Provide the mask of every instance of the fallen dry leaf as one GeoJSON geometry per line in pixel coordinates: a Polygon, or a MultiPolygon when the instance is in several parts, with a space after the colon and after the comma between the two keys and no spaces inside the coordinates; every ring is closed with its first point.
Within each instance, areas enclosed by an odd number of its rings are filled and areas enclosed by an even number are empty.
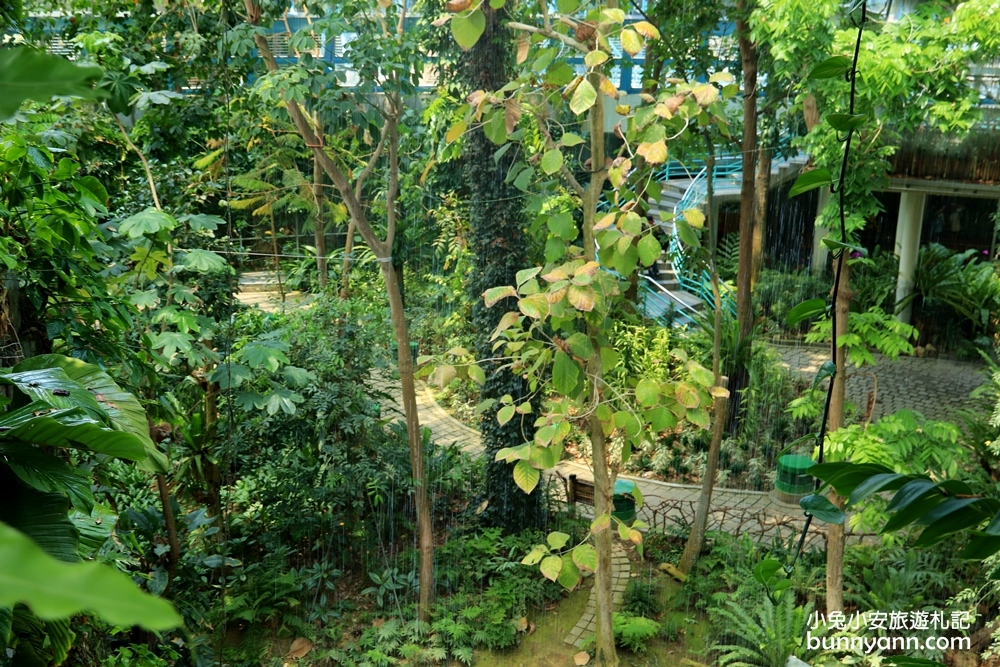
{"type": "Polygon", "coordinates": [[[313,647],[313,643],[306,638],[298,637],[292,643],[286,655],[286,660],[291,659],[296,659],[301,658],[308,654],[313,647]]]}
{"type": "Polygon", "coordinates": [[[581,651],[574,655],[574,663],[579,667],[588,664],[591,658],[590,654],[585,651],[581,651]]]}

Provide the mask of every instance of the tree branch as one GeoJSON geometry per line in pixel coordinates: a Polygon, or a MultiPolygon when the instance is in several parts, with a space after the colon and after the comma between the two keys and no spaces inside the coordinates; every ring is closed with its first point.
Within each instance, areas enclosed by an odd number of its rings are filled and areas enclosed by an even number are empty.
{"type": "Polygon", "coordinates": [[[144,154],[131,139],[128,132],[115,112],[111,112],[114,117],[119,128],[122,133],[129,148],[137,154],[143,165],[155,207],[158,211],[162,211],[154,181],[149,164],[144,154]]]}
{"type": "Polygon", "coordinates": [[[546,28],[539,28],[516,22],[509,22],[507,25],[510,29],[519,30],[535,34],[540,34],[546,37],[557,40],[575,49],[584,54],[588,53],[589,49],[582,43],[570,37],[546,28]]]}
{"type": "Polygon", "coordinates": [[[357,179],[355,185],[355,196],[359,201],[361,198],[363,184],[373,171],[377,162],[382,154],[388,133],[383,131],[372,155],[370,159],[357,179]]]}

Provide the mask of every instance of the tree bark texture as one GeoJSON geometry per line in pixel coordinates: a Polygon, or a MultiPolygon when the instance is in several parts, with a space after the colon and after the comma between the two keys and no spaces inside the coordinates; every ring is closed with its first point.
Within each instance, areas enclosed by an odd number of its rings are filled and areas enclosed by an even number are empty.
{"type": "Polygon", "coordinates": [[[328,273],[325,237],[325,222],[324,207],[325,199],[323,191],[323,184],[324,174],[321,163],[313,157],[313,192],[316,210],[314,225],[314,240],[317,258],[318,283],[321,290],[326,288],[328,280],[328,273]]]}
{"type": "MultiPolygon", "coordinates": [[[[826,600],[827,613],[844,610],[843,587],[843,573],[845,541],[844,524],[828,524],[827,543],[826,600]]],[[[839,346],[835,352],[836,372],[832,381],[833,387],[828,420],[827,432],[831,433],[844,427],[847,363],[845,346],[839,346]]],[[[842,252],[838,260],[840,269],[838,294],[834,306],[836,314],[836,338],[841,341],[849,330],[848,322],[850,302],[853,296],[849,283],[849,266],[847,252],[842,252]]],[[[843,506],[843,499],[831,490],[830,500],[837,506],[843,506]]]]}
{"type": "MultiPolygon", "coordinates": [[[[529,239],[525,231],[522,192],[504,181],[516,159],[515,150],[509,150],[497,161],[493,157],[498,147],[489,140],[482,128],[477,127],[466,134],[463,152],[463,170],[470,195],[470,248],[475,258],[469,278],[468,289],[472,304],[472,321],[476,336],[476,356],[487,377],[481,393],[482,399],[498,399],[509,393],[516,404],[523,402],[530,394],[525,380],[496,361],[490,337],[505,312],[517,309],[515,298],[507,298],[488,309],[482,299],[483,292],[492,287],[515,284],[517,271],[530,266],[529,239]]],[[[495,461],[495,453],[503,448],[519,446],[533,439],[535,414],[540,406],[536,404],[532,414],[519,415],[502,425],[498,423],[494,409],[483,412],[480,427],[487,460],[485,499],[488,504],[481,517],[485,523],[511,533],[530,527],[541,528],[546,522],[546,506],[542,484],[526,495],[514,482],[511,465],[504,461],[495,461]]],[[[510,81],[512,74],[511,33],[502,23],[507,19],[507,9],[495,10],[485,3],[480,7],[485,15],[485,33],[465,56],[459,70],[469,90],[497,91],[510,81]]]]}
{"type": "MultiPolygon", "coordinates": [[[[410,451],[419,544],[420,561],[419,568],[420,590],[418,602],[418,615],[421,620],[429,621],[434,588],[432,525],[413,372],[413,360],[410,352],[408,331],[400,288],[391,264],[395,202],[388,194],[395,192],[391,175],[387,196],[386,208],[393,213],[386,217],[389,229],[386,239],[382,239],[370,224],[359,193],[355,192],[348,177],[324,149],[323,138],[317,135],[301,107],[294,99],[286,99],[287,110],[298,132],[339,193],[357,230],[379,261],[386,289],[398,352],[398,364],[404,413],[410,451]]],[[[399,136],[394,133],[402,110],[398,95],[389,92],[389,103],[383,132],[389,132],[390,141],[399,136]]],[[[278,66],[263,35],[257,34],[254,38],[256,46],[269,71],[278,71],[278,66]]],[[[260,9],[252,0],[243,0],[250,23],[259,23],[260,9]]]]}
{"type": "Polygon", "coordinates": [[[731,357],[732,366],[727,373],[730,377],[729,430],[736,430],[742,402],[742,394],[749,381],[748,367],[752,348],[752,336],[754,321],[752,307],[751,273],[754,226],[755,165],[758,145],[757,128],[757,87],[758,53],[750,38],[750,28],[747,22],[751,0],[739,0],[737,4],[737,32],[742,64],[744,93],[743,102],[744,127],[741,146],[742,156],[738,265],[737,270],[737,316],[739,332],[738,348],[731,357]]]}
{"type": "Polygon", "coordinates": [[[759,147],[755,178],[754,182],[755,190],[754,223],[752,238],[752,254],[750,284],[751,290],[757,283],[763,263],[763,250],[767,221],[767,211],[773,155],[773,149],[765,145],[759,147]]]}

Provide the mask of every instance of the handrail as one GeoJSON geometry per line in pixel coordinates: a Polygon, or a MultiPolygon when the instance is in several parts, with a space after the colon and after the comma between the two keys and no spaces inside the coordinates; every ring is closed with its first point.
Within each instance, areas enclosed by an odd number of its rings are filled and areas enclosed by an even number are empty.
{"type": "MultiPolygon", "coordinates": [[[[642,278],[656,286],[659,292],[651,292],[654,294],[661,292],[670,297],[671,301],[678,303],[684,308],[694,313],[698,312],[697,308],[694,307],[684,301],[677,295],[662,284],[646,274],[640,274],[642,278]]],[[[653,288],[646,285],[642,285],[648,290],[652,290],[653,288]]]]}

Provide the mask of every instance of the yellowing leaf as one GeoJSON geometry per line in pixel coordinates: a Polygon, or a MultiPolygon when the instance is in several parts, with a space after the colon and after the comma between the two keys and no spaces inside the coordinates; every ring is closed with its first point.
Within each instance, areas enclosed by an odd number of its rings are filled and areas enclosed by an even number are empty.
{"type": "Polygon", "coordinates": [[[683,214],[684,220],[692,227],[699,229],[704,228],[705,218],[705,214],[699,209],[684,209],[683,214]]]}
{"type": "MultiPolygon", "coordinates": [[[[538,483],[540,476],[540,472],[527,461],[521,460],[514,466],[513,476],[515,483],[526,493],[531,493],[538,483]]],[[[556,576],[559,576],[557,571],[556,576]]]]}
{"type": "Polygon", "coordinates": [[[631,26],[636,32],[649,39],[660,39],[660,33],[658,29],[650,23],[646,21],[639,21],[631,26]]]}
{"type": "Polygon", "coordinates": [[[519,310],[525,315],[534,319],[543,319],[549,315],[549,304],[544,294],[535,294],[522,299],[518,303],[519,310]]]}
{"type": "Polygon", "coordinates": [[[594,290],[590,287],[583,287],[575,285],[570,285],[568,289],[568,299],[571,305],[578,310],[586,312],[593,310],[595,303],[595,295],[594,290]]]}
{"type": "Polygon", "coordinates": [[[602,64],[607,61],[609,57],[607,53],[599,50],[595,50],[586,54],[584,61],[585,65],[589,67],[594,67],[602,64]]]}
{"type": "Polygon", "coordinates": [[[636,152],[645,158],[648,163],[655,164],[659,164],[665,162],[667,157],[667,148],[664,139],[650,143],[646,142],[640,143],[636,152]]]}
{"type": "Polygon", "coordinates": [[[570,102],[570,107],[574,114],[578,115],[582,114],[593,106],[596,101],[597,95],[596,91],[589,81],[582,79],[576,88],[570,102]]]}
{"type": "Polygon", "coordinates": [[[717,100],[719,96],[719,91],[717,87],[708,83],[695,86],[692,93],[700,106],[708,106],[717,100]]]}
{"type": "Polygon", "coordinates": [[[562,558],[558,556],[553,556],[551,555],[542,560],[540,566],[540,570],[544,577],[556,582],[562,569],[562,558]]]}
{"type": "Polygon", "coordinates": [[[618,99],[618,91],[611,80],[609,78],[602,75],[599,84],[601,92],[612,99],[618,99]]]}
{"type": "Polygon", "coordinates": [[[451,143],[457,140],[466,130],[468,126],[467,122],[461,120],[454,124],[447,132],[445,138],[446,143],[451,143]]]}
{"type": "Polygon", "coordinates": [[[626,28],[621,31],[620,38],[623,49],[628,53],[633,56],[637,55],[643,48],[643,42],[638,33],[631,29],[626,28]]]}
{"type": "Polygon", "coordinates": [[[487,307],[491,307],[503,298],[517,296],[516,290],[510,286],[503,286],[488,289],[482,294],[487,307]]]}
{"type": "Polygon", "coordinates": [[[594,227],[594,231],[600,231],[608,228],[615,224],[615,213],[608,213],[595,223],[594,227]]]}

